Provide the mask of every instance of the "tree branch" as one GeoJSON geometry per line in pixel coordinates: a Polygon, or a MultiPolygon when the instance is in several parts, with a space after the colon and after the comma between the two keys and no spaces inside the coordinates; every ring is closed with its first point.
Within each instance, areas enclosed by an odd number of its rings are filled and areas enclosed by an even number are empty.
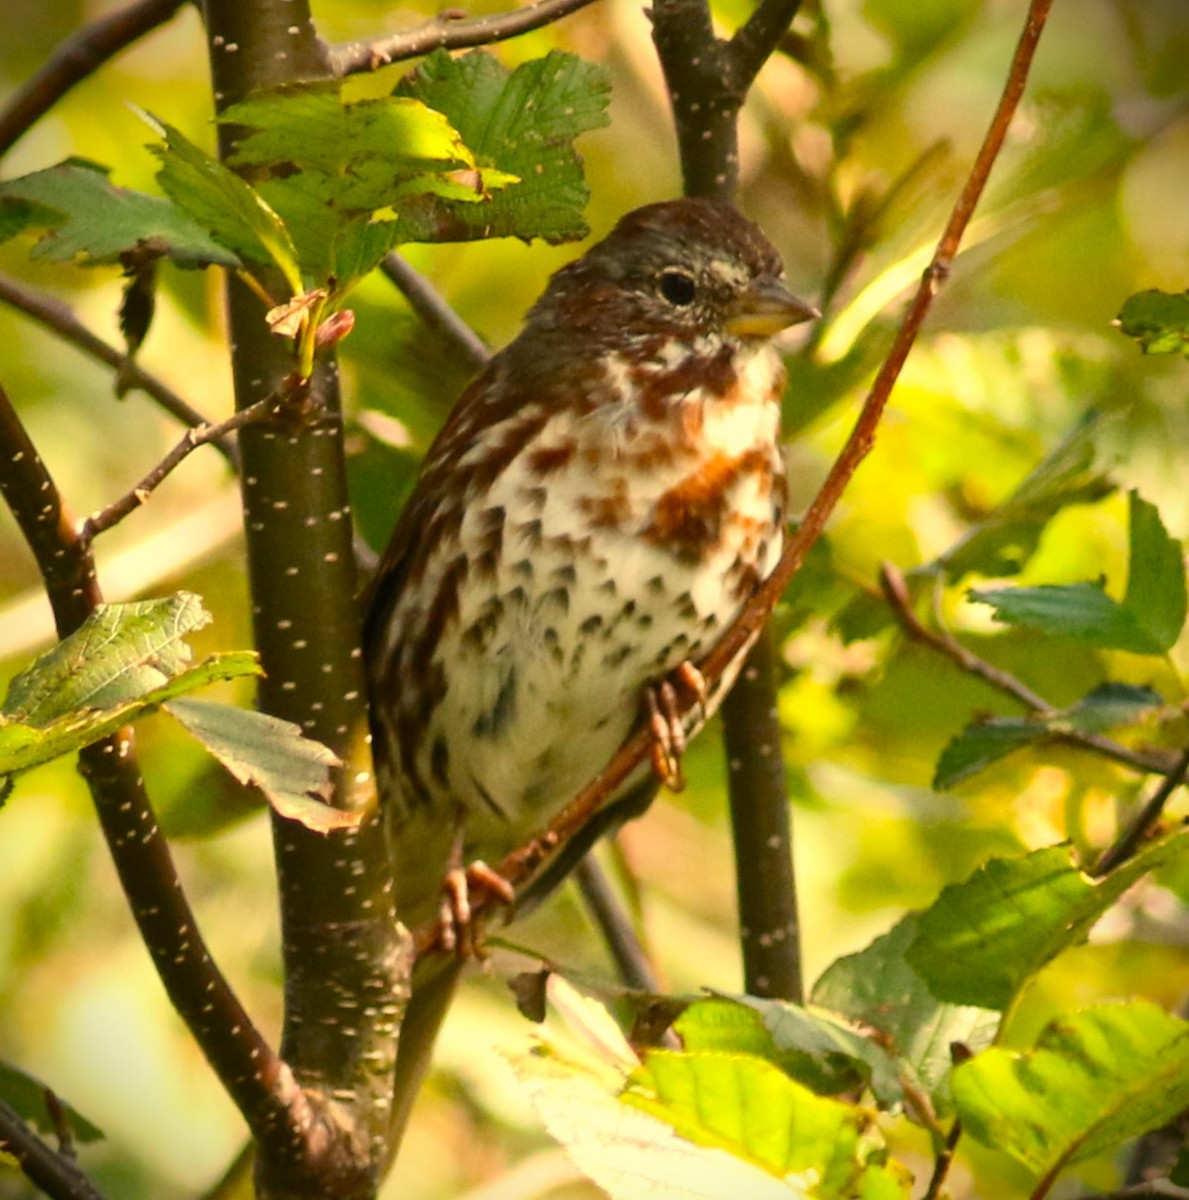
{"type": "Polygon", "coordinates": [[[1176,763],[1116,841],[1106,849],[1095,865],[1092,873],[1094,877],[1102,877],[1131,857],[1159,819],[1168,800],[1174,791],[1184,783],[1186,774],[1189,770],[1189,748],[1181,753],[1176,763]]]}
{"type": "MultiPolygon", "coordinates": [[[[0,301],[8,304],[54,332],[65,341],[115,370],[127,389],[143,391],[180,422],[193,428],[208,424],[205,417],[154,376],[142,369],[135,360],[108,344],[85,327],[75,316],[69,307],[54,297],[29,289],[10,277],[0,274],[0,301]]],[[[225,438],[215,441],[215,446],[234,467],[237,463],[236,448],[231,440],[225,438]]]]}
{"type": "Polygon", "coordinates": [[[305,394],[305,387],[297,381],[287,380],[280,391],[275,392],[217,424],[204,424],[191,428],[163,459],[158,463],[129,491],[84,521],[79,532],[79,541],[83,548],[88,547],[95,537],[113,527],[147,501],[159,485],[198,447],[218,441],[248,424],[280,418],[288,406],[305,394]]]}
{"type": "Polygon", "coordinates": [[[382,271],[400,291],[418,317],[432,330],[448,338],[462,357],[477,370],[485,365],[490,355],[488,348],[473,330],[449,305],[436,289],[401,256],[394,252],[387,255],[382,264],[382,271]]]}
{"type": "Polygon", "coordinates": [[[90,1182],[74,1162],[53,1150],[34,1133],[15,1110],[0,1099],[0,1151],[14,1158],[21,1171],[47,1196],[55,1200],[104,1200],[102,1193],[90,1182]]]}
{"type": "MultiPolygon", "coordinates": [[[[881,589],[902,629],[909,637],[930,647],[949,658],[961,669],[1018,701],[1033,714],[1042,719],[1057,715],[1059,710],[1009,672],[995,666],[968,649],[946,629],[929,629],[916,615],[903,577],[893,564],[885,563],[881,565],[880,579],[881,589]]],[[[1170,754],[1132,749],[1103,735],[1086,733],[1074,729],[1051,733],[1049,740],[1078,746],[1145,773],[1168,774],[1176,769],[1176,759],[1170,754]]]]}
{"type": "Polygon", "coordinates": [[[357,41],[329,47],[328,51],[332,72],[338,76],[376,70],[393,63],[425,55],[436,49],[461,49],[496,43],[553,23],[590,4],[594,0],[538,0],[511,12],[475,18],[457,15],[459,10],[450,10],[414,29],[382,37],[357,41]]]}
{"type": "Polygon", "coordinates": [[[0,157],[72,88],[90,75],[106,61],[173,16],[186,0],[140,0],[126,8],[103,16],[59,44],[39,71],[20,88],[0,113],[0,157]]]}
{"type": "Polygon", "coordinates": [[[651,962],[606,874],[594,856],[588,852],[575,868],[574,875],[589,913],[596,924],[615,962],[621,980],[627,987],[651,993],[660,991],[651,962]]]}
{"type": "MultiPolygon", "coordinates": [[[[1032,0],[1023,30],[1014,54],[1008,80],[968,177],[917,290],[907,308],[888,355],[872,385],[852,432],[796,531],[787,544],[777,567],[757,590],[732,626],[698,665],[711,684],[757,634],[822,531],[856,469],[873,447],[875,432],[892,389],[936,295],[948,274],[964,233],[1002,145],[1025,84],[1052,0],[1032,0]]],[[[560,846],[564,845],[643,762],[651,746],[649,731],[641,727],[630,737],[598,776],[588,784],[544,832],[504,858],[496,870],[515,886],[521,886],[560,846]]],[[[417,930],[418,945],[432,944],[435,939],[431,930],[417,930]]],[[[481,900],[475,911],[489,912],[493,902],[481,900]]]]}
{"type": "MultiPolygon", "coordinates": [[[[132,730],[126,729],[80,752],[80,769],[91,789],[100,823],[130,908],[167,994],[253,1131],[276,1128],[295,1109],[301,1118],[307,1106],[287,1069],[263,1039],[210,956],[184,892],[140,776],[132,730]]],[[[5,393],[0,387],[0,491],[11,510],[41,570],[60,638],[74,631],[102,600],[91,555],[80,543],[59,493],[5,393]]]]}
{"type": "MultiPolygon", "coordinates": [[[[722,715],[728,765],[728,790],[746,992],[799,1002],[803,994],[800,943],[792,844],[792,831],[777,709],[774,643],[766,627],[758,636],[742,672],[723,703],[722,715]]],[[[737,116],[752,81],[796,13],[800,0],[765,0],[729,43],[716,38],[706,0],[658,0],[652,12],[654,40],[669,90],[687,194],[732,197],[738,177],[737,116]]]]}
{"type": "MultiPolygon", "coordinates": [[[[357,830],[320,835],[271,813],[280,898],[285,1004],[282,1050],[318,1120],[259,1139],[255,1181],[262,1197],[360,1199],[372,1196],[390,1158],[389,1141],[397,1028],[408,989],[408,940],[394,910],[392,868],[379,820],[366,819],[357,830]]],[[[255,639],[265,672],[257,699],[263,711],[294,722],[337,753],[346,765],[336,777],[335,805],[360,808],[373,790],[362,740],[366,713],[341,411],[335,369],[327,362],[309,380],[310,405],[301,420],[250,424],[239,432],[248,563],[255,639]]],[[[213,88],[220,110],[260,88],[330,76],[327,52],[316,36],[307,0],[208,0],[205,6],[213,88]]],[[[290,346],[270,332],[258,297],[229,277],[229,324],[237,408],[245,410],[275,391],[294,369],[290,346]]],[[[219,133],[220,153],[226,159],[238,131],[223,124],[219,133]]]]}

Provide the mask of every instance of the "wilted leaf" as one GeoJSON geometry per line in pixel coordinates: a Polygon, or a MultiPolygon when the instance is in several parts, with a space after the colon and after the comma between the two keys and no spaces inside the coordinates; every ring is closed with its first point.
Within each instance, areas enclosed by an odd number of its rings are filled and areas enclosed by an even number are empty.
{"type": "Polygon", "coordinates": [[[111,186],[106,169],[82,159],[70,159],[56,166],[0,184],[0,242],[26,229],[46,230],[32,254],[56,261],[78,259],[85,265],[117,263],[129,253],[148,246],[184,267],[218,265],[234,268],[241,265],[239,258],[169,199],[111,186]]]}
{"type": "Polygon", "coordinates": [[[1014,860],[992,859],[963,882],[946,887],[931,908],[919,914],[916,935],[907,951],[907,961],[940,1000],[1001,1010],[1008,1006],[1027,980],[1065,949],[1080,944],[1105,910],[1142,876],[1189,848],[1189,831],[1181,831],[1153,843],[1104,878],[1095,881],[1073,865],[1068,846],[1053,846],[1014,860]]]}
{"type": "Polygon", "coordinates": [[[1189,357],[1189,291],[1177,294],[1172,294],[1157,290],[1148,290],[1133,295],[1127,299],[1114,323],[1127,336],[1137,341],[1145,354],[1181,354],[1189,357]]]}
{"type": "Polygon", "coordinates": [[[490,54],[479,50],[456,58],[438,50],[397,86],[397,94],[416,98],[444,114],[462,137],[485,176],[491,167],[518,180],[479,204],[460,203],[457,199],[431,195],[402,206],[403,240],[461,240],[491,236],[541,237],[553,243],[577,239],[589,232],[582,215],[589,195],[573,140],[582,133],[606,124],[609,87],[604,70],[572,55],[557,51],[523,64],[510,73],[490,54]]]}
{"type": "Polygon", "coordinates": [[[1137,1002],[1097,1007],[1059,1019],[1046,1028],[1033,1049],[1020,1052],[997,1047],[984,1052],[955,1070],[952,1089],[965,1130],[984,1144],[1001,1149],[1049,1181],[1069,1163],[1088,1158],[1169,1121],[1189,1107],[1189,1024],[1148,1002],[1137,1002]]]}
{"type": "Polygon", "coordinates": [[[335,753],[320,743],[304,736],[296,724],[252,710],[195,700],[183,700],[168,704],[167,709],[239,781],[259,788],[277,812],[319,833],[358,826],[362,814],[333,807],[327,802],[332,794],[331,768],[341,764],[335,753]]]}

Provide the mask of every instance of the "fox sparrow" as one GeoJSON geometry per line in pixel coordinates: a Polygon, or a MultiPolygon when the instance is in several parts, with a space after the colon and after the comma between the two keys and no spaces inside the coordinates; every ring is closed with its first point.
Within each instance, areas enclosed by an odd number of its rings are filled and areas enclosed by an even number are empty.
{"type": "Polygon", "coordinates": [[[606,239],[555,274],[520,334],[465,390],[428,454],[374,582],[364,637],[379,788],[395,838],[398,899],[402,919],[415,924],[431,916],[450,860],[499,857],[538,832],[604,766],[638,720],[644,691],[712,646],[780,555],[787,488],[778,438],[783,366],[769,342],[771,335],[816,313],[784,288],[779,255],[757,228],[721,201],[682,198],[629,212],[606,239]]]}
{"type": "MultiPolygon", "coordinates": [[[[608,761],[640,718],[642,695],[712,646],[780,555],[787,487],[778,437],[783,367],[768,339],[783,328],[817,314],[782,285],[780,256],[757,228],[723,202],[683,199],[640,208],[624,217],[606,239],[555,274],[519,334],[465,390],[430,451],[373,582],[364,636],[378,783],[394,845],[398,911],[408,924],[419,925],[436,914],[448,865],[481,856],[494,861],[541,830],[608,761]]],[[[439,1013],[419,1025],[417,976],[403,1031],[398,1077],[420,1071],[403,1060],[426,1056],[439,1013]]],[[[650,792],[641,773],[596,818],[579,852],[636,797],[650,792]]],[[[701,707],[712,710],[722,686],[701,707]]]]}

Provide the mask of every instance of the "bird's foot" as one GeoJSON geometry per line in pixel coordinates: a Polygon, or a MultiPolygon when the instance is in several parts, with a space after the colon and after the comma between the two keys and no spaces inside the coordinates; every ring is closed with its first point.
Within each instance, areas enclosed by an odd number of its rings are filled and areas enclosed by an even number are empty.
{"type": "Polygon", "coordinates": [[[702,674],[692,662],[687,660],[679,664],[668,677],[645,689],[644,698],[648,725],[652,738],[650,755],[654,773],[661,782],[674,792],[682,791],[686,783],[681,762],[687,743],[682,710],[678,696],[678,687],[691,694],[704,717],[707,693],[706,683],[702,674]]]}

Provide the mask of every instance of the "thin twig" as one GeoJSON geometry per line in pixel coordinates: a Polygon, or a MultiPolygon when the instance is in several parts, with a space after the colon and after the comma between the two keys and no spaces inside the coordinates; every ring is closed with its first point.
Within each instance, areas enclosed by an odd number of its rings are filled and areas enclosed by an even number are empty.
{"type": "MultiPolygon", "coordinates": [[[[297,1142],[312,1120],[310,1101],[258,1030],[212,959],[190,907],[140,775],[132,729],[124,729],[80,752],[80,769],[91,789],[100,824],[137,927],[170,999],[256,1136],[282,1129],[297,1142]]],[[[102,600],[90,551],[82,546],[60,494],[4,390],[0,387],[0,494],[8,504],[42,572],[60,638],[76,630],[102,600]]]]}
{"type": "Polygon", "coordinates": [[[237,412],[222,422],[192,427],[159,463],[155,465],[131,490],[83,522],[78,535],[80,545],[85,550],[95,537],[113,527],[147,501],[159,485],[198,447],[217,441],[247,425],[271,419],[282,413],[288,403],[303,390],[290,385],[237,412]]]}
{"type": "Polygon", "coordinates": [[[649,958],[623,906],[598,862],[591,854],[586,854],[575,869],[574,875],[589,913],[597,925],[617,967],[621,981],[628,987],[655,994],[661,990],[649,958]]]}
{"type": "Polygon", "coordinates": [[[331,70],[338,76],[376,70],[392,63],[425,55],[436,49],[460,49],[496,43],[553,23],[590,4],[594,0],[539,0],[510,12],[475,18],[458,15],[460,10],[450,10],[414,29],[378,38],[362,40],[328,47],[331,70]]]}
{"type": "MultiPolygon", "coordinates": [[[[1016,47],[1009,76],[986,135],[933,256],[908,307],[888,355],[871,388],[853,430],[794,535],[789,540],[776,568],[757,590],[732,626],[698,665],[709,684],[716,680],[760,629],[820,535],[856,468],[873,447],[875,432],[892,389],[936,295],[948,275],[965,230],[982,193],[1021,96],[1037,44],[1051,5],[1051,0],[1032,0],[1024,29],[1016,47]]],[[[542,834],[506,856],[496,869],[514,886],[522,885],[552,853],[574,836],[647,757],[651,744],[649,730],[642,728],[628,739],[598,776],[582,790],[542,834]]],[[[418,930],[418,947],[435,941],[433,930],[418,930]]],[[[491,909],[493,901],[480,899],[475,911],[491,909]]]]}
{"type": "MultiPolygon", "coordinates": [[[[1060,715],[1060,710],[1033,691],[1013,674],[995,666],[968,649],[945,628],[930,629],[916,616],[904,578],[897,568],[886,562],[881,564],[880,585],[888,604],[904,632],[913,639],[929,646],[952,660],[963,670],[1018,701],[1035,717],[1044,720],[1060,715]]],[[[1136,750],[1103,735],[1069,729],[1043,731],[1050,740],[1087,749],[1146,774],[1151,773],[1164,775],[1175,769],[1177,760],[1168,752],[1136,750]]]]}
{"type": "Polygon", "coordinates": [[[921,1200],[937,1200],[951,1168],[958,1143],[962,1135],[961,1120],[955,1119],[951,1126],[942,1149],[935,1160],[933,1172],[927,1189],[921,1200]]]}
{"type": "Polygon", "coordinates": [[[476,369],[485,365],[490,355],[488,348],[469,325],[456,313],[427,279],[418,272],[402,257],[395,253],[388,253],[380,268],[404,296],[415,313],[430,329],[448,338],[458,352],[476,369]]]}
{"type": "Polygon", "coordinates": [[[1174,791],[1182,785],[1189,770],[1189,749],[1181,753],[1174,766],[1159,784],[1128,826],[1113,844],[1105,850],[1095,865],[1092,874],[1096,877],[1104,876],[1131,856],[1147,836],[1162,814],[1165,805],[1174,791]]]}
{"type": "Polygon", "coordinates": [[[125,8],[104,16],[74,33],[56,47],[40,70],[19,89],[0,113],[0,155],[2,155],[73,87],[89,76],[106,61],[152,30],[168,21],[186,0],[140,0],[125,8]]]}
{"type": "Polygon", "coordinates": [[[746,90],[788,31],[801,5],[801,0],[762,0],[745,24],[738,29],[727,45],[727,51],[733,68],[731,81],[739,88],[746,90]]]}
{"type": "Polygon", "coordinates": [[[55,1200],[104,1200],[102,1193],[91,1183],[73,1161],[55,1152],[33,1132],[16,1111],[0,1100],[0,1151],[15,1159],[21,1171],[47,1196],[55,1200]]]}
{"type": "MultiPolygon", "coordinates": [[[[141,390],[184,425],[195,427],[207,424],[206,418],[158,379],[141,368],[136,361],[110,345],[94,334],[81,323],[67,305],[53,297],[30,289],[8,276],[0,275],[0,301],[10,305],[53,331],[66,341],[114,369],[127,388],[141,390]]],[[[213,443],[234,467],[237,462],[236,450],[231,440],[223,439],[213,443]]]]}

